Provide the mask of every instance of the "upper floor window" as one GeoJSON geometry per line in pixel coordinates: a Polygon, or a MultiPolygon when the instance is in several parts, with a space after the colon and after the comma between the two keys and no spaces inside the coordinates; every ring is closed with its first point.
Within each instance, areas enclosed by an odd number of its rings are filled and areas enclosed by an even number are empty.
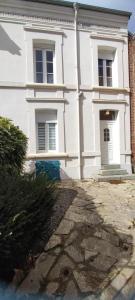
{"type": "Polygon", "coordinates": [[[54,82],[54,50],[48,49],[35,49],[35,81],[38,83],[44,83],[53,84],[54,82]]]}
{"type": "Polygon", "coordinates": [[[99,86],[106,86],[111,87],[112,85],[112,60],[108,59],[98,59],[98,64],[99,80],[99,86]]]}

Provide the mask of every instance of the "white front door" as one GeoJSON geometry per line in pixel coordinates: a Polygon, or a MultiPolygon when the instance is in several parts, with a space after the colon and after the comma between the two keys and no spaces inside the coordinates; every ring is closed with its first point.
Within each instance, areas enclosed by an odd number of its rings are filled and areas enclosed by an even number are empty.
{"type": "Polygon", "coordinates": [[[101,143],[101,164],[103,165],[107,165],[112,164],[119,163],[119,157],[118,142],[119,144],[118,135],[118,130],[116,125],[116,120],[101,120],[100,123],[100,131],[101,143]]]}

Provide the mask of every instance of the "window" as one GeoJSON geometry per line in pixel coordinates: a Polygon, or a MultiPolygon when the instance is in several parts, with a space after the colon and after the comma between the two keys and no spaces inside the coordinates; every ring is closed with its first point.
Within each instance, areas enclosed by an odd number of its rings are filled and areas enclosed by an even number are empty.
{"type": "Polygon", "coordinates": [[[99,86],[107,86],[111,87],[112,85],[112,60],[104,59],[98,59],[98,63],[99,79],[99,86]]]}
{"type": "Polygon", "coordinates": [[[51,84],[54,83],[54,50],[40,49],[35,49],[35,81],[38,83],[47,83],[51,84]]]}
{"type": "Polygon", "coordinates": [[[40,152],[45,152],[56,151],[57,149],[57,112],[53,110],[48,110],[41,112],[37,112],[36,116],[37,132],[37,151],[40,152]]]}
{"type": "Polygon", "coordinates": [[[55,151],[56,149],[56,123],[51,123],[45,122],[43,123],[38,123],[38,151],[55,151]]]}
{"type": "Polygon", "coordinates": [[[109,142],[110,140],[110,130],[107,128],[105,128],[104,131],[104,140],[105,142],[109,142]]]}

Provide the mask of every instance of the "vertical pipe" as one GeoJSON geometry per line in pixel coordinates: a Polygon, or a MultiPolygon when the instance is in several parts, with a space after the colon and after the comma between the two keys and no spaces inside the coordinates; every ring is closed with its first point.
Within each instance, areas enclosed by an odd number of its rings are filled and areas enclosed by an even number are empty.
{"type": "Polygon", "coordinates": [[[79,75],[79,61],[78,44],[78,7],[77,3],[73,3],[74,11],[75,14],[74,19],[75,37],[75,51],[76,69],[76,93],[77,107],[78,125],[78,166],[79,172],[78,176],[80,180],[82,178],[81,173],[81,145],[80,128],[80,92],[79,75]]]}

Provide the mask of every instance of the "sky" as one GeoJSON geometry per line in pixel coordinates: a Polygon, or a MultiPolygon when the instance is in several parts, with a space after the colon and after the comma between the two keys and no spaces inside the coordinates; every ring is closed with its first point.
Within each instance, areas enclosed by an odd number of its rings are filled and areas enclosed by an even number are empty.
{"type": "MultiPolygon", "coordinates": [[[[78,0],[74,2],[80,2],[80,3],[92,5],[105,7],[110,8],[117,9],[121,10],[128,11],[132,12],[132,16],[129,22],[129,31],[135,33],[135,0],[78,0]]],[[[72,0],[67,0],[72,2],[74,1],[72,0]]]]}

